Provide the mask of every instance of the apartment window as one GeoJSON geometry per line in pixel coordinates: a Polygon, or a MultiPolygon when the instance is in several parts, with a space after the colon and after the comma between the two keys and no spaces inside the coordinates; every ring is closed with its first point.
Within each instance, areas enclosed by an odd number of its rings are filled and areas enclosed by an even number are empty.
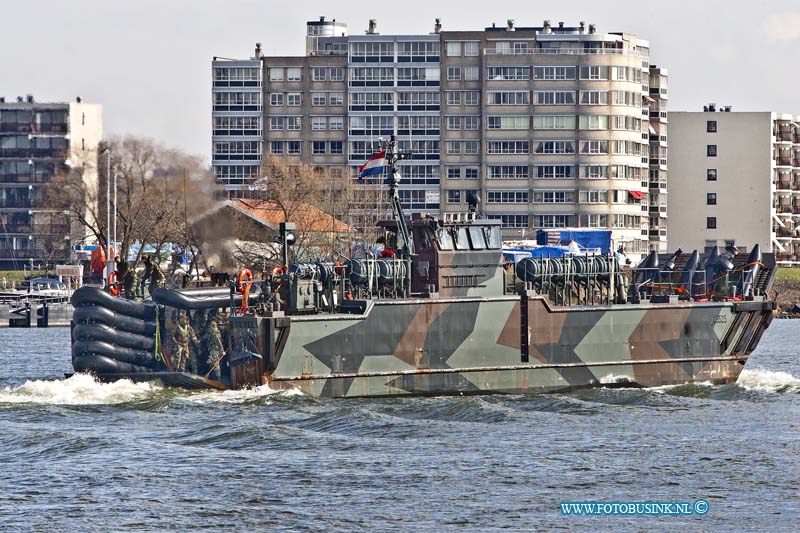
{"type": "Polygon", "coordinates": [[[608,215],[604,214],[581,214],[580,217],[580,227],[601,228],[608,228],[608,215]]]}
{"type": "Polygon", "coordinates": [[[447,81],[457,81],[461,80],[461,67],[448,67],[447,72],[447,81]]]}
{"type": "Polygon", "coordinates": [[[278,130],[283,130],[284,128],[285,121],[284,117],[280,116],[273,116],[269,118],[269,129],[273,131],[278,130]]]}
{"type": "Polygon", "coordinates": [[[275,82],[284,81],[284,69],[279,67],[269,67],[269,73],[270,81],[275,82]]]}
{"type": "Polygon", "coordinates": [[[343,142],[341,141],[331,141],[329,147],[330,145],[329,153],[333,155],[339,155],[343,154],[343,142]]]}
{"type": "Polygon", "coordinates": [[[479,130],[479,116],[463,116],[464,124],[464,130],[479,130]]]}
{"type": "Polygon", "coordinates": [[[479,154],[480,148],[480,141],[464,141],[464,154],[468,155],[472,155],[479,154]]]}
{"type": "Polygon", "coordinates": [[[301,155],[301,148],[302,144],[301,141],[287,141],[287,155],[301,155]]]}
{"type": "Polygon", "coordinates": [[[534,153],[541,154],[575,154],[575,141],[534,141],[534,153]]]}
{"type": "Polygon", "coordinates": [[[716,157],[717,155],[717,145],[707,145],[707,156],[710,157],[716,157]]]}
{"type": "MultiPolygon", "coordinates": [[[[530,115],[507,115],[505,116],[491,116],[487,117],[487,129],[518,130],[528,130],[530,127],[530,115]]],[[[541,117],[534,117],[534,123],[541,117]]]]}
{"type": "Polygon", "coordinates": [[[326,68],[322,67],[314,67],[311,69],[312,73],[312,81],[318,82],[326,80],[326,68]]]}
{"type": "Polygon", "coordinates": [[[608,91],[580,91],[580,103],[583,105],[608,105],[608,91]]]}
{"type": "Polygon", "coordinates": [[[574,215],[534,215],[534,227],[541,228],[550,228],[569,227],[574,226],[574,215]]]}
{"type": "Polygon", "coordinates": [[[717,221],[716,217],[707,217],[706,220],[707,221],[706,228],[709,229],[716,229],[717,227],[717,221]]]}
{"type": "Polygon", "coordinates": [[[292,131],[298,131],[302,129],[302,116],[291,116],[286,118],[286,129],[292,131]]]}
{"type": "Polygon", "coordinates": [[[479,177],[479,169],[476,167],[469,167],[465,168],[465,178],[468,179],[478,179],[479,177]]]}
{"type": "Polygon", "coordinates": [[[311,117],[312,131],[324,131],[326,128],[326,124],[327,122],[326,117],[316,117],[311,117]]]}
{"type": "Polygon", "coordinates": [[[487,141],[487,154],[529,154],[529,141],[487,141]]]}
{"type": "Polygon", "coordinates": [[[576,117],[573,115],[536,115],[534,118],[534,129],[575,129],[576,123],[576,117]]]}
{"type": "Polygon", "coordinates": [[[716,133],[717,131],[717,121],[715,120],[711,120],[707,121],[707,132],[712,133],[716,133]]]}
{"type": "Polygon", "coordinates": [[[273,106],[283,106],[284,104],[284,97],[283,93],[270,93],[270,105],[273,106]]]}
{"type": "Polygon", "coordinates": [[[571,165],[540,165],[536,167],[536,179],[560,179],[575,178],[575,167],[571,165]]]}
{"type": "Polygon", "coordinates": [[[608,66],[584,66],[580,68],[580,80],[608,80],[608,66]]]}
{"type": "Polygon", "coordinates": [[[461,105],[461,93],[457,91],[447,91],[447,105],[461,105]]]}
{"type": "Polygon", "coordinates": [[[575,91],[535,91],[535,102],[539,105],[575,105],[575,91]]]}
{"type": "Polygon", "coordinates": [[[273,154],[279,155],[284,153],[284,143],[281,141],[271,141],[270,146],[270,153],[273,154]]]}
{"type": "Polygon", "coordinates": [[[454,204],[461,203],[461,196],[462,190],[447,190],[447,203],[454,204]]]}
{"type": "Polygon", "coordinates": [[[319,92],[313,92],[312,95],[312,106],[326,106],[326,94],[319,92]]]}
{"type": "Polygon", "coordinates": [[[707,181],[716,181],[717,179],[717,169],[707,169],[707,181]]]}
{"type": "Polygon", "coordinates": [[[498,91],[496,92],[488,92],[487,104],[492,105],[529,105],[529,91],[498,91]]]}
{"type": "Polygon", "coordinates": [[[533,203],[575,203],[575,195],[574,191],[533,191],[533,203]]]}
{"type": "Polygon", "coordinates": [[[291,67],[286,69],[286,80],[289,82],[298,82],[302,80],[302,68],[296,67],[291,67]]]}
{"type": "Polygon", "coordinates": [[[448,179],[460,179],[461,177],[461,169],[458,167],[448,167],[447,174],[448,179]]]}
{"type": "Polygon", "coordinates": [[[447,130],[460,130],[462,124],[460,116],[448,116],[447,119],[447,130]]]}
{"type": "Polygon", "coordinates": [[[491,220],[500,220],[504,229],[520,229],[529,227],[529,215],[490,215],[487,216],[491,220]]]}
{"type": "Polygon", "coordinates": [[[479,81],[479,76],[480,70],[478,66],[468,66],[463,68],[464,76],[464,81],[479,81]]]}
{"type": "Polygon", "coordinates": [[[464,42],[464,56],[479,56],[479,42],[464,42]]]}
{"type": "Polygon", "coordinates": [[[480,101],[480,91],[464,91],[464,105],[469,106],[478,106],[480,101]]]}
{"type": "Polygon", "coordinates": [[[450,154],[460,154],[461,152],[461,143],[458,141],[448,141],[447,144],[447,153],[450,154]]]}
{"type": "Polygon", "coordinates": [[[447,56],[454,57],[461,56],[461,42],[451,41],[446,43],[447,56]]]}
{"type": "Polygon", "coordinates": [[[528,166],[524,165],[508,166],[510,165],[501,165],[497,166],[488,166],[488,177],[491,179],[528,179],[529,175],[528,166]]]}
{"type": "Polygon", "coordinates": [[[326,143],[323,141],[312,141],[312,155],[324,155],[326,152],[326,143]]]}
{"type": "Polygon", "coordinates": [[[334,107],[343,105],[343,93],[335,92],[337,93],[329,93],[329,105],[334,107]]]}
{"type": "Polygon", "coordinates": [[[288,106],[302,106],[302,93],[287,93],[286,97],[286,101],[288,106]]]}
{"type": "Polygon", "coordinates": [[[332,131],[338,131],[343,130],[343,124],[344,122],[343,117],[329,117],[329,129],[332,131]]]}
{"type": "Polygon", "coordinates": [[[530,71],[529,67],[488,67],[488,80],[496,81],[530,80],[530,71]]]}
{"type": "Polygon", "coordinates": [[[608,115],[581,115],[579,121],[579,127],[583,130],[608,130],[608,115]]]}
{"type": "Polygon", "coordinates": [[[342,67],[331,67],[329,73],[330,81],[344,81],[345,73],[345,69],[342,67]]]}
{"type": "Polygon", "coordinates": [[[609,167],[605,165],[586,165],[580,167],[580,178],[585,179],[607,179],[609,175],[608,171],[609,167]]]}
{"type": "Polygon", "coordinates": [[[608,190],[598,190],[594,191],[590,190],[579,191],[579,203],[600,204],[606,204],[608,200],[608,190]]]}
{"type": "Polygon", "coordinates": [[[608,154],[608,141],[580,141],[580,153],[585,154],[608,154]]]}
{"type": "Polygon", "coordinates": [[[487,203],[528,203],[529,199],[529,195],[528,191],[487,191],[487,203]]]}
{"type": "Polygon", "coordinates": [[[716,193],[707,193],[707,205],[716,205],[717,203],[717,197],[716,193]]]}
{"type": "Polygon", "coordinates": [[[534,79],[539,80],[575,80],[576,67],[572,66],[549,66],[547,67],[534,67],[534,79]]]}

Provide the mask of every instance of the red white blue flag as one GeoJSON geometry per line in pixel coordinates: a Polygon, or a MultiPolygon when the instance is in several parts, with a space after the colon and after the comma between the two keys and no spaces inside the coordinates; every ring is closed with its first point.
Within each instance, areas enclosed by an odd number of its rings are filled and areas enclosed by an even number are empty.
{"type": "Polygon", "coordinates": [[[366,163],[358,167],[359,174],[358,175],[358,179],[360,180],[366,177],[379,174],[383,171],[385,164],[385,150],[380,152],[376,153],[369,158],[366,163]]]}

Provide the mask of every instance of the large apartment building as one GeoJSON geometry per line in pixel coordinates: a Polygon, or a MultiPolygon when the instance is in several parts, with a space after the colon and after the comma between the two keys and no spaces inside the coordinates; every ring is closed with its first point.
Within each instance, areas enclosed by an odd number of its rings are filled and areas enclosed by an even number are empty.
{"type": "Polygon", "coordinates": [[[286,156],[307,164],[336,168],[351,175],[375,150],[378,139],[395,133],[402,148],[413,154],[405,164],[400,198],[410,212],[465,212],[468,192],[477,191],[485,215],[502,221],[506,238],[532,238],[538,228],[576,227],[612,229],[616,244],[635,254],[666,246],[667,71],[650,65],[648,42],[626,33],[598,33],[594,25],[567,26],[546,21],[540,27],[519,27],[513,21],[479,31],[445,31],[437,20],[430,35],[381,35],[374,20],[362,35],[348,35],[345,24],[323,18],[307,23],[306,52],[304,56],[274,57],[262,55],[260,45],[251,59],[242,61],[213,58],[213,164],[218,180],[231,197],[246,196],[259,173],[259,158],[267,154],[286,156]]]}
{"type": "Polygon", "coordinates": [[[101,105],[81,103],[79,98],[73,103],[39,103],[31,95],[8,102],[0,96],[0,270],[22,269],[24,265],[40,265],[64,262],[70,259],[71,244],[79,244],[87,235],[85,229],[70,218],[67,212],[52,208],[48,203],[46,187],[54,175],[80,165],[84,167],[83,177],[88,192],[97,188],[97,149],[102,136],[102,109],[101,105]]]}
{"type": "Polygon", "coordinates": [[[758,243],[763,251],[775,252],[779,264],[786,266],[800,266],[800,119],[792,115],[772,112],[734,112],[727,106],[718,110],[712,103],[701,112],[674,112],[670,114],[671,150],[669,195],[672,214],[668,226],[670,246],[676,248],[706,250],[733,245],[740,249],[749,250],[758,243]]]}

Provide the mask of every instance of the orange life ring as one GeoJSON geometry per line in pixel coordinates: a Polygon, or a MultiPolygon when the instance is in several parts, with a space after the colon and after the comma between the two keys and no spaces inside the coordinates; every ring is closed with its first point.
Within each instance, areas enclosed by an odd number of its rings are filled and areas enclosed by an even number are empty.
{"type": "Polygon", "coordinates": [[[120,292],[118,288],[117,275],[117,271],[111,271],[108,276],[108,285],[110,293],[115,296],[119,296],[120,292]]]}
{"type": "Polygon", "coordinates": [[[275,267],[274,269],[273,267],[272,274],[274,276],[278,276],[283,274],[283,269],[280,267],[275,267]]]}
{"type": "Polygon", "coordinates": [[[242,302],[238,312],[245,314],[249,307],[249,295],[250,289],[253,283],[253,276],[250,270],[245,268],[241,270],[238,276],[239,289],[242,296],[242,302]],[[243,279],[247,276],[247,280],[243,279]]]}

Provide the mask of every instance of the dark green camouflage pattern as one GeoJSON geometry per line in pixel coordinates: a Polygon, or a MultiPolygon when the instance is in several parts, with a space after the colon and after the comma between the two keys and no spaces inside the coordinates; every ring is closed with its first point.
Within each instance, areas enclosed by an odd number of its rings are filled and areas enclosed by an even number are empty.
{"type": "Polygon", "coordinates": [[[544,297],[526,293],[520,296],[369,301],[364,315],[332,315],[265,319],[274,323],[276,343],[268,355],[265,382],[276,388],[296,388],[311,396],[336,397],[452,394],[553,392],[589,387],[620,385],[650,387],[694,382],[729,383],[735,381],[772,316],[773,301],[638,304],[582,307],[552,307],[544,297]]]}

